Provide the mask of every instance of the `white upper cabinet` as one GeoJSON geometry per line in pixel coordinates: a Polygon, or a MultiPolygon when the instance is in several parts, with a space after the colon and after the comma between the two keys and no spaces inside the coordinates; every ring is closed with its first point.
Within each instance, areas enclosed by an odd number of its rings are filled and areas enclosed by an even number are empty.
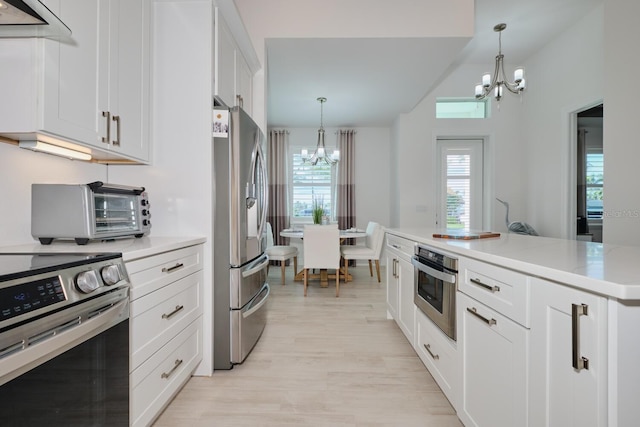
{"type": "Polygon", "coordinates": [[[215,42],[216,48],[215,61],[214,94],[224,102],[228,107],[239,106],[245,110],[248,114],[252,115],[252,84],[253,74],[241,51],[238,47],[229,28],[218,9],[216,9],[215,26],[215,42]]]}
{"type": "Polygon", "coordinates": [[[0,116],[0,133],[16,139],[25,140],[34,139],[36,135],[61,139],[56,144],[69,146],[66,142],[89,148],[94,158],[101,160],[131,160],[142,163],[149,161],[150,0],[47,0],[46,4],[72,31],[71,39],[58,41],[45,39],[19,41],[0,41],[19,58],[1,72],[3,77],[15,77],[26,72],[29,77],[19,79],[19,84],[11,94],[19,107],[0,116]]]}

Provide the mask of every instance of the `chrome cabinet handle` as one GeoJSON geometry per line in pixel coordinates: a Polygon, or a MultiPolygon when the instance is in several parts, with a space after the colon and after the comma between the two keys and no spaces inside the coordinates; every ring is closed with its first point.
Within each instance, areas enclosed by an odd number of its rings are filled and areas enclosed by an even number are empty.
{"type": "Polygon", "coordinates": [[[183,267],[184,267],[184,264],[182,263],[177,263],[177,264],[171,267],[168,267],[162,268],[162,272],[170,273],[183,267]]]}
{"type": "Polygon", "coordinates": [[[241,95],[237,94],[236,96],[237,102],[237,106],[240,106],[238,107],[243,108],[243,97],[241,95]]]}
{"type": "Polygon", "coordinates": [[[467,311],[472,314],[486,323],[490,326],[492,325],[496,325],[497,323],[496,319],[490,318],[492,319],[488,319],[478,313],[477,314],[477,309],[475,307],[469,308],[467,306],[467,311]]]}
{"type": "Polygon", "coordinates": [[[177,305],[174,310],[170,313],[165,313],[162,315],[162,319],[169,319],[173,316],[185,308],[184,307],[183,305],[177,305]]]}
{"type": "Polygon", "coordinates": [[[170,377],[173,373],[183,362],[183,360],[181,359],[176,359],[174,363],[174,365],[169,372],[165,372],[161,374],[161,378],[164,379],[166,379],[170,377]]]}
{"type": "Polygon", "coordinates": [[[423,344],[423,345],[428,353],[434,360],[438,360],[439,359],[439,355],[433,353],[430,348],[430,344],[423,344]]]}
{"type": "Polygon", "coordinates": [[[394,278],[398,278],[397,267],[399,260],[395,258],[393,260],[393,276],[394,278]]]}
{"type": "Polygon", "coordinates": [[[121,130],[121,120],[120,116],[114,115],[112,118],[113,121],[116,122],[116,138],[113,142],[114,147],[115,146],[120,146],[121,130]]]}
{"type": "Polygon", "coordinates": [[[588,305],[584,304],[572,304],[572,365],[574,369],[578,370],[584,369],[589,370],[589,359],[585,357],[580,356],[580,329],[579,318],[583,315],[588,315],[588,305]]]}
{"type": "Polygon", "coordinates": [[[110,144],[110,135],[111,117],[111,113],[107,111],[103,111],[101,116],[106,118],[106,137],[102,137],[101,140],[104,143],[110,144]]]}
{"type": "Polygon", "coordinates": [[[492,292],[498,292],[500,291],[500,287],[496,285],[492,286],[488,285],[484,283],[479,279],[475,278],[477,279],[470,279],[470,282],[481,287],[486,289],[492,292]]]}

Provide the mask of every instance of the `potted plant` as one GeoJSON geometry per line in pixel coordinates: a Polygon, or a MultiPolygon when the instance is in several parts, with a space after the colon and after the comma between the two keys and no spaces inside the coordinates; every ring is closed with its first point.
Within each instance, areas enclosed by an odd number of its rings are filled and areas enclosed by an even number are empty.
{"type": "Polygon", "coordinates": [[[312,215],[313,223],[316,224],[322,224],[322,221],[324,214],[323,199],[324,198],[320,197],[319,198],[315,198],[313,199],[312,210],[312,215]]]}

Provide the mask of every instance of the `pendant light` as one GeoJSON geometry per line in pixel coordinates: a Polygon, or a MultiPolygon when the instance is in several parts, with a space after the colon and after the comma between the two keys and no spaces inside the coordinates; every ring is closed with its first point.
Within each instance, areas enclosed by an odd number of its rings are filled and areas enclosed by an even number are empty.
{"type": "Polygon", "coordinates": [[[309,163],[315,166],[320,161],[324,162],[325,164],[332,165],[336,164],[339,160],[339,150],[336,150],[329,156],[326,151],[325,144],[325,132],[323,126],[323,104],[328,100],[324,97],[320,97],[316,100],[320,103],[321,110],[320,123],[320,128],[318,131],[318,136],[316,149],[310,157],[306,149],[301,150],[302,159],[304,163],[309,163]]]}

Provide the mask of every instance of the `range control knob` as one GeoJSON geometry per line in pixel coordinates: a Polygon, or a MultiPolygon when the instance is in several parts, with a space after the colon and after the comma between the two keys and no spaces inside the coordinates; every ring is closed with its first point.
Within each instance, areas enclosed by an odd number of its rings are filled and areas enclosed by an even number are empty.
{"type": "Polygon", "coordinates": [[[117,265],[110,265],[105,267],[101,271],[101,275],[106,285],[110,286],[115,284],[119,282],[122,278],[120,274],[120,271],[117,265]]]}
{"type": "Polygon", "coordinates": [[[86,294],[90,293],[94,291],[101,286],[95,270],[88,270],[90,271],[85,271],[78,274],[75,279],[76,286],[79,291],[86,294]]]}

